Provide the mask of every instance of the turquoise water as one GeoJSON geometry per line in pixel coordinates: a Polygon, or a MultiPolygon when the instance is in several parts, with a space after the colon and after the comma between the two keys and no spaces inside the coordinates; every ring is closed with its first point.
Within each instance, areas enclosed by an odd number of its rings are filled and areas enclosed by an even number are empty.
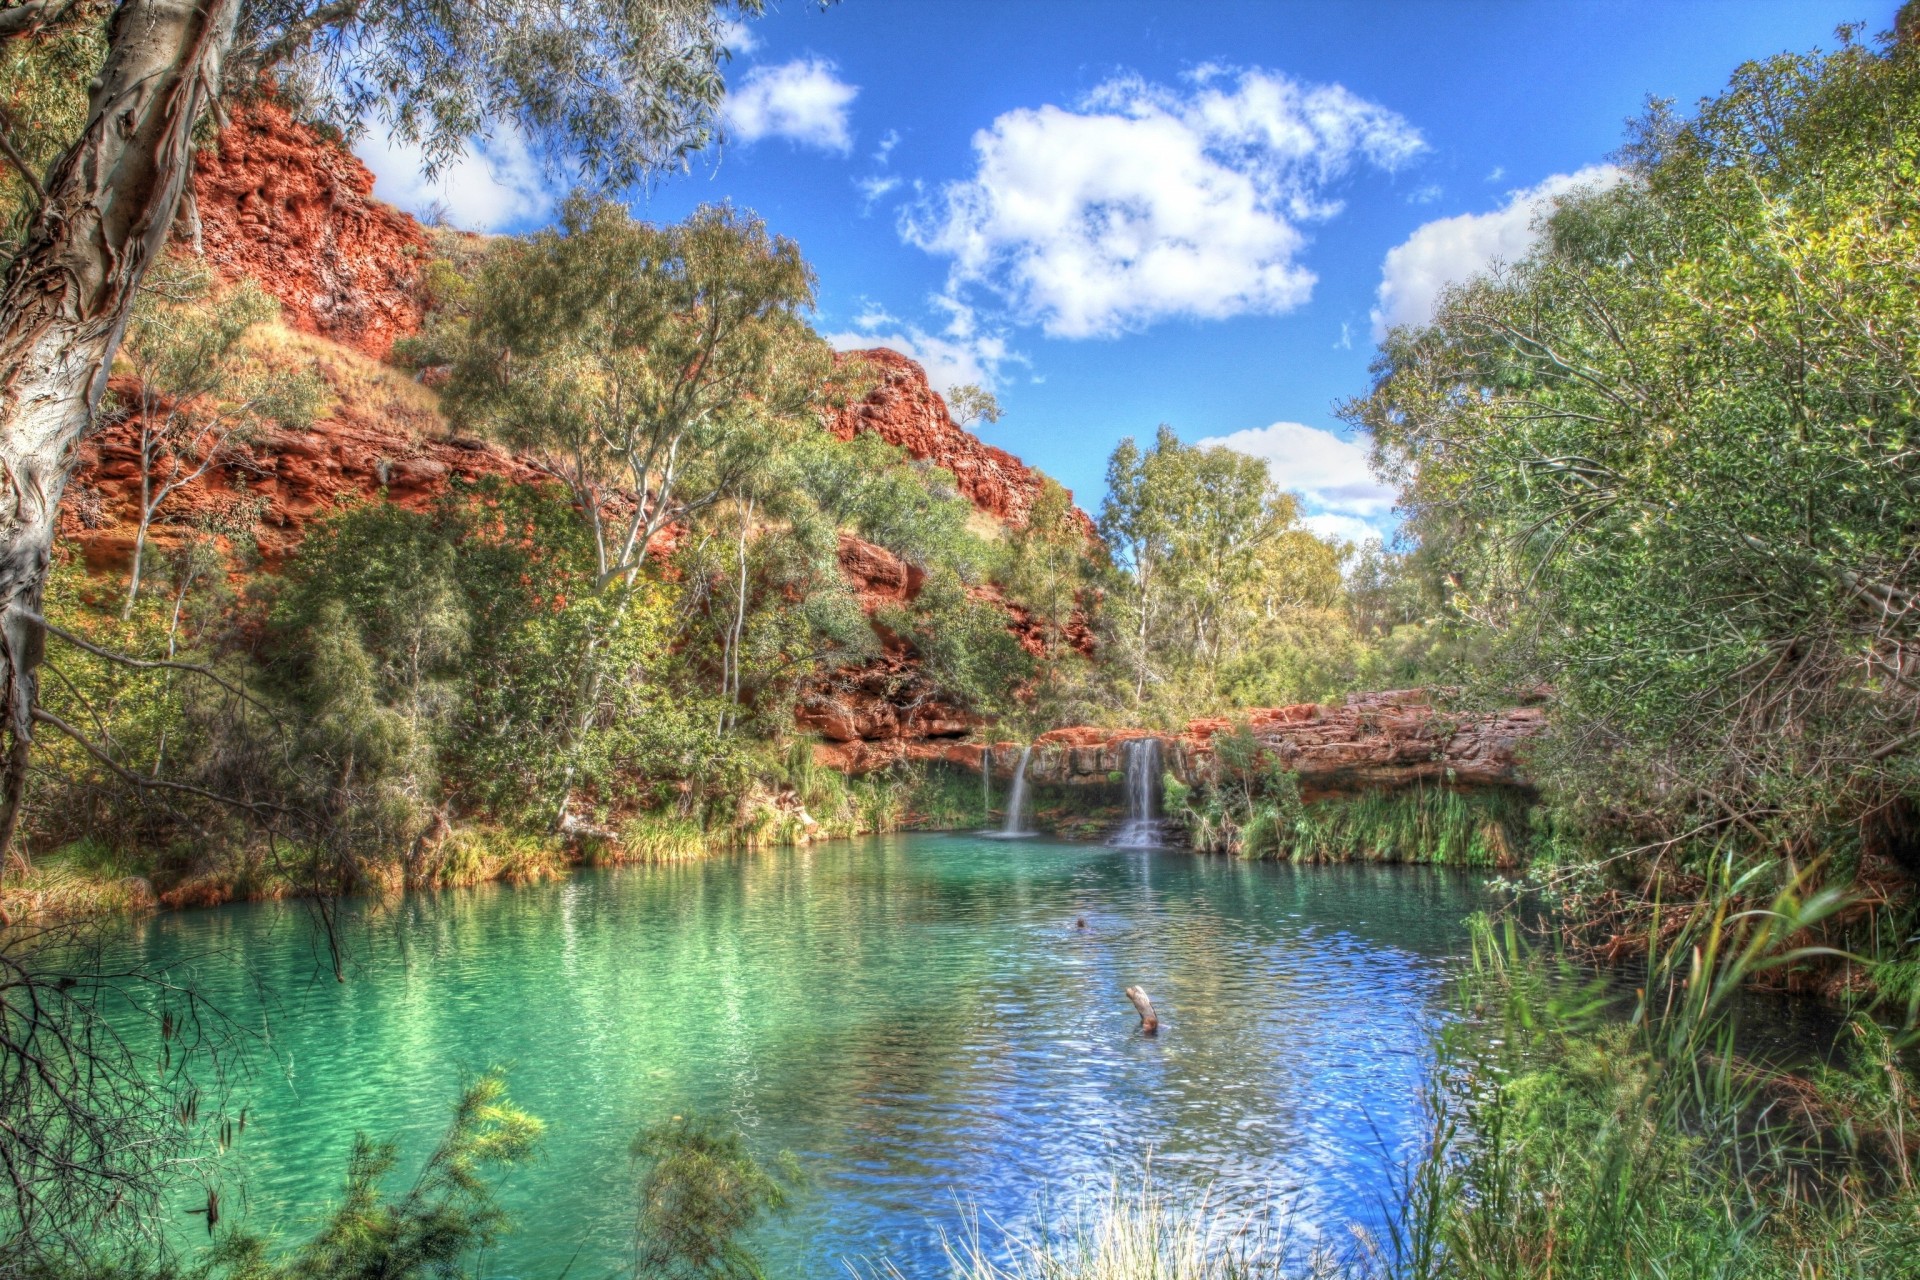
{"type": "MultiPolygon", "coordinates": [[[[1161,1186],[1208,1188],[1214,1201],[1273,1216],[1296,1241],[1345,1240],[1347,1223],[1377,1219],[1393,1168],[1418,1143],[1428,1030],[1447,1005],[1449,969],[1467,945],[1463,920],[1481,901],[1473,880],[1431,868],[1249,864],[1163,851],[917,834],[676,866],[610,869],[530,888],[483,887],[350,907],[348,982],[334,982],[301,907],[270,904],[159,916],[137,927],[136,947],[266,1034],[235,1099],[249,1104],[247,1128],[220,1168],[225,1215],[296,1237],[335,1195],[355,1128],[401,1142],[401,1183],[440,1135],[462,1076],[504,1063],[514,1100],[549,1124],[541,1159],[508,1174],[503,1195],[517,1228],[484,1264],[488,1277],[605,1277],[627,1260],[635,1200],[627,1147],[638,1128],[677,1113],[724,1112],[763,1155],[792,1150],[810,1179],[791,1213],[759,1236],[774,1277],[846,1276],[845,1260],[891,1258],[911,1275],[940,1275],[938,1229],[962,1224],[964,1203],[1001,1225],[1084,1201],[1150,1162],[1161,1186]],[[1158,1038],[1144,1038],[1121,989],[1136,982],[1150,990],[1164,1023],[1158,1038]]],[[[181,1214],[181,1241],[205,1240],[201,1220],[181,1214]]]]}

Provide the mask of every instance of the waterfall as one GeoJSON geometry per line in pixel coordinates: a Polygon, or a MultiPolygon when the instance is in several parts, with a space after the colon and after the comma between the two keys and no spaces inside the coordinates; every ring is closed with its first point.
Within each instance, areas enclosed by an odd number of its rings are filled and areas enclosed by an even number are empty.
{"type": "Polygon", "coordinates": [[[1023,818],[1027,781],[1027,770],[1032,749],[1029,744],[1022,749],[1014,777],[1004,826],[998,834],[1005,839],[1035,834],[1024,827],[1023,818]]]}
{"type": "Polygon", "coordinates": [[[1109,843],[1114,847],[1145,848],[1158,847],[1161,843],[1161,822],[1155,815],[1156,788],[1159,784],[1161,744],[1158,738],[1145,737],[1127,740],[1123,745],[1123,758],[1127,804],[1127,819],[1109,843]]]}

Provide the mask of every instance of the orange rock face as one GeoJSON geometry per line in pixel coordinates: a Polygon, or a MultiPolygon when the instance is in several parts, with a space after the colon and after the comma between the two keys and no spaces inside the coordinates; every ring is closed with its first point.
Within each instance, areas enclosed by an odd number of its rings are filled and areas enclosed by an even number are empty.
{"type": "Polygon", "coordinates": [[[196,154],[194,188],[206,258],[226,277],[251,276],[283,303],[289,324],[383,359],[395,340],[418,330],[424,313],[417,286],[420,269],[431,254],[427,234],[413,218],[373,199],[374,176],[356,157],[294,120],[278,102],[267,100],[239,106],[217,144],[196,154]]]}
{"type": "MultiPolygon", "coordinates": [[[[357,159],[270,100],[238,106],[216,145],[195,156],[194,194],[204,255],[225,278],[252,277],[281,301],[287,324],[358,354],[330,351],[325,372],[334,393],[331,406],[310,431],[276,431],[232,451],[222,464],[171,498],[150,536],[159,551],[194,521],[243,500],[263,503],[256,547],[270,568],[296,551],[311,523],[344,503],[382,493],[411,509],[426,509],[456,477],[499,476],[521,484],[546,482],[533,463],[478,441],[451,439],[427,389],[386,386],[405,377],[380,368],[397,340],[417,332],[424,316],[419,272],[433,254],[432,238],[414,219],[373,199],[373,175],[357,159]]],[[[821,679],[797,709],[800,726],[823,736],[822,760],[857,773],[908,758],[978,767],[982,747],[962,742],[979,723],[939,695],[903,640],[876,626],[885,650],[880,660],[821,679]]],[[[841,440],[866,430],[949,472],[973,506],[1009,527],[1025,526],[1044,481],[1040,473],[960,427],[917,363],[891,350],[856,353],[879,383],[825,424],[841,440]]],[[[132,548],[140,479],[135,423],[108,424],[87,442],[61,514],[61,535],[97,571],[123,570],[132,548]]],[[[843,536],[839,564],[866,611],[910,603],[921,590],[925,573],[875,544],[843,536]]],[[[1014,636],[1036,653],[1041,639],[1033,621],[992,587],[974,593],[1005,610],[1014,636]]],[[[1094,638],[1083,626],[1070,629],[1069,643],[1090,654],[1094,638]]],[[[1070,526],[1092,543],[1092,521],[1073,507],[1070,526]]]]}
{"type": "MultiPolygon", "coordinates": [[[[256,528],[257,550],[270,570],[297,549],[311,523],[351,501],[384,492],[397,504],[416,511],[429,508],[453,480],[497,476],[519,483],[552,482],[525,462],[480,441],[431,438],[416,434],[390,412],[376,415],[353,403],[341,403],[306,431],[275,430],[250,444],[231,447],[224,463],[169,498],[149,536],[157,548],[164,548],[199,517],[217,514],[240,499],[261,502],[264,508],[256,528]]],[[[61,512],[61,538],[79,548],[89,568],[97,573],[121,569],[129,562],[137,523],[140,485],[137,421],[109,425],[82,445],[80,469],[61,512]]]]}
{"type": "MultiPolygon", "coordinates": [[[[846,441],[865,430],[953,474],[960,492],[980,510],[1011,526],[1024,527],[1042,484],[1042,476],[1013,455],[985,443],[954,422],[943,398],[931,386],[922,365],[885,347],[841,354],[838,362],[860,361],[881,380],[864,398],[841,409],[827,424],[829,432],[846,441]]],[[[1090,540],[1095,537],[1092,520],[1076,506],[1071,517],[1077,529],[1090,540]]]]}
{"type": "MultiPolygon", "coordinates": [[[[1053,784],[1102,784],[1124,767],[1124,743],[1146,736],[1161,739],[1166,766],[1186,783],[1212,780],[1219,768],[1212,740],[1244,723],[1269,757],[1297,776],[1306,800],[1358,790],[1399,788],[1419,784],[1471,787],[1527,785],[1522,758],[1524,743],[1544,727],[1544,714],[1536,707],[1519,707],[1489,714],[1451,714],[1435,708],[1422,690],[1355,695],[1337,705],[1307,704],[1248,711],[1239,717],[1197,719],[1176,735],[1080,726],[1057,729],[1037,738],[1029,765],[1030,780],[1053,784]]],[[[995,774],[1010,778],[1022,744],[1006,742],[993,745],[995,774]]],[[[963,763],[978,770],[983,748],[974,745],[963,763]]]]}

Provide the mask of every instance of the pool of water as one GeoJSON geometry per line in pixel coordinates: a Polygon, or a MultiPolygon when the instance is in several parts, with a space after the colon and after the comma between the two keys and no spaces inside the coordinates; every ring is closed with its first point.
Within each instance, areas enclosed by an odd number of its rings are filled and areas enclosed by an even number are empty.
{"type": "MultiPolygon", "coordinates": [[[[913,834],[675,866],[605,869],[541,887],[484,887],[350,907],[347,982],[334,982],[301,907],[267,904],[159,916],[136,925],[133,947],[267,1034],[239,1088],[249,1123],[220,1168],[225,1216],[296,1238],[335,1196],[355,1129],[400,1142],[402,1182],[439,1136],[463,1076],[505,1064],[514,1100],[549,1124],[540,1159],[507,1175],[502,1196],[517,1226],[485,1265],[488,1277],[604,1277],[628,1260],[635,1203],[629,1144],[637,1129],[675,1114],[719,1112],[741,1127],[758,1153],[794,1152],[809,1180],[790,1213],[757,1237],[774,1276],[845,1276],[847,1262],[890,1257],[912,1276],[941,1274],[938,1230],[961,1225],[965,1206],[1002,1225],[1084,1201],[1150,1163],[1161,1187],[1209,1189],[1212,1200],[1275,1217],[1295,1240],[1344,1239],[1349,1222],[1376,1220],[1396,1166],[1419,1143],[1428,1040],[1481,895],[1472,877],[1415,867],[1294,867],[1203,858],[1183,852],[913,834]],[[1157,1038],[1143,1038],[1123,988],[1147,988],[1164,1022],[1157,1038]]],[[[181,1205],[181,1241],[206,1238],[181,1205]]]]}

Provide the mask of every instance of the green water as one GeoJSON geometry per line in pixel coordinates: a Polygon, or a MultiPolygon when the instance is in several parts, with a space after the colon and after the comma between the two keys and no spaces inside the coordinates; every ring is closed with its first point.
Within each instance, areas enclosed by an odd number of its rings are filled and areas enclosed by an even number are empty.
{"type": "MultiPolygon", "coordinates": [[[[1418,1143],[1427,1040],[1479,897],[1471,879],[1429,868],[1250,864],[1158,851],[930,835],[894,837],[679,866],[612,869],[532,888],[485,887],[350,908],[348,982],[334,982],[302,908],[270,904],[160,916],[138,925],[134,946],[267,1035],[239,1089],[250,1123],[218,1171],[227,1215],[294,1237],[335,1195],[355,1128],[401,1141],[402,1171],[413,1169],[440,1133],[462,1076],[505,1063],[514,1099],[550,1125],[541,1159],[508,1175],[503,1195],[517,1228],[484,1264],[488,1277],[604,1277],[627,1259],[635,1199],[627,1146],[638,1128],[676,1113],[724,1112],[764,1155],[791,1149],[811,1179],[790,1215],[760,1236],[774,1277],[845,1276],[845,1261],[891,1257],[911,1275],[939,1274],[937,1229],[961,1223],[963,1200],[1003,1225],[1083,1200],[1151,1159],[1156,1179],[1277,1220],[1296,1240],[1345,1239],[1347,1223],[1377,1218],[1394,1166],[1418,1143]],[[1134,982],[1150,990],[1165,1023],[1157,1039],[1142,1038],[1121,989],[1134,982]]],[[[205,1240],[199,1219],[180,1214],[180,1241],[205,1240]]]]}

